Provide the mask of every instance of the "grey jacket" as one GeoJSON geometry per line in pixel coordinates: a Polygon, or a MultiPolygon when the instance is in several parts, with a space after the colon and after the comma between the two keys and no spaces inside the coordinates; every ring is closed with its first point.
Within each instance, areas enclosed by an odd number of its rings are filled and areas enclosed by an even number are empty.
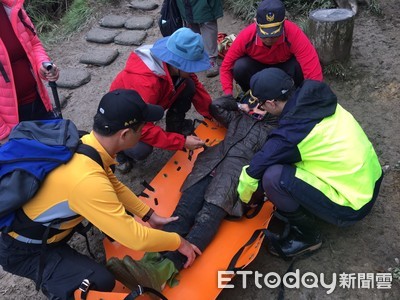
{"type": "Polygon", "coordinates": [[[224,140],[215,146],[207,148],[206,150],[199,154],[192,171],[183,184],[181,191],[184,191],[208,175],[215,169],[214,177],[205,194],[205,200],[224,209],[230,216],[241,217],[243,213],[242,205],[236,191],[240,174],[243,166],[248,164],[255,153],[260,150],[266,141],[269,133],[276,125],[276,118],[267,115],[263,120],[257,120],[245,113],[238,110],[237,104],[231,97],[223,97],[213,101],[210,108],[211,113],[213,117],[227,128],[227,132],[224,140]]]}

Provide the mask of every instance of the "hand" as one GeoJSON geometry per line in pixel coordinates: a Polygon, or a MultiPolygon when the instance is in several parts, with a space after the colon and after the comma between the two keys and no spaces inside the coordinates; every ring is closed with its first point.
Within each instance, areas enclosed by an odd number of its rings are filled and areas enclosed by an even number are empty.
{"type": "Polygon", "coordinates": [[[50,71],[48,70],[42,65],[39,70],[41,77],[49,81],[57,81],[59,77],[59,71],[58,67],[54,64],[53,63],[52,68],[50,71]]]}
{"type": "Polygon", "coordinates": [[[244,104],[242,103],[238,105],[239,110],[246,112],[249,112],[251,110],[248,104],[244,104]]]}
{"type": "Polygon", "coordinates": [[[205,142],[198,137],[196,136],[191,135],[186,137],[185,145],[184,145],[187,149],[192,150],[194,150],[202,147],[205,143],[205,142]]]}
{"type": "Polygon", "coordinates": [[[267,112],[266,111],[259,108],[259,106],[253,108],[253,112],[259,115],[260,115],[264,116],[267,112]]]}
{"type": "Polygon", "coordinates": [[[246,170],[250,166],[248,165],[247,165],[242,168],[242,170],[241,174],[239,178],[239,183],[237,188],[238,194],[239,192],[239,197],[241,201],[247,204],[251,200],[253,193],[257,190],[259,181],[258,179],[255,179],[248,175],[246,170]]]}
{"type": "Polygon", "coordinates": [[[196,253],[197,255],[201,255],[202,254],[198,247],[193,244],[189,243],[188,241],[181,237],[181,243],[178,249],[176,250],[178,251],[182,254],[187,257],[187,260],[184,266],[184,268],[187,268],[192,265],[196,257],[196,253]]]}
{"type": "Polygon", "coordinates": [[[153,228],[157,229],[161,229],[163,226],[164,225],[177,220],[180,217],[167,217],[169,218],[159,216],[159,215],[154,212],[151,216],[148,222],[151,226],[153,228]]]}

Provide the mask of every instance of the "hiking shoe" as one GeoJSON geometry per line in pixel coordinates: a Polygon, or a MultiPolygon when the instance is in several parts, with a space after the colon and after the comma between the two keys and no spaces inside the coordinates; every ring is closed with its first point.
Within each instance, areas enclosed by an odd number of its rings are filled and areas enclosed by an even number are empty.
{"type": "Polygon", "coordinates": [[[217,76],[219,73],[219,67],[216,61],[214,60],[215,61],[210,61],[211,67],[212,68],[209,68],[206,72],[206,77],[210,78],[213,77],[217,76]]]}
{"type": "Polygon", "coordinates": [[[116,160],[118,163],[119,164],[115,165],[115,169],[119,171],[121,174],[125,174],[129,173],[132,169],[135,161],[130,157],[126,155],[123,151],[121,151],[117,153],[116,160]]]}
{"type": "MultiPolygon", "coordinates": [[[[311,239],[306,239],[303,234],[295,231],[290,233],[287,237],[277,242],[278,246],[285,256],[289,258],[302,255],[313,252],[319,249],[322,245],[322,241],[319,235],[311,239]]],[[[278,252],[273,245],[269,244],[268,246],[268,250],[272,255],[276,256],[280,256],[279,252],[278,252]]]]}
{"type": "Polygon", "coordinates": [[[194,131],[194,122],[190,119],[184,119],[182,120],[170,120],[170,121],[166,123],[166,131],[169,132],[174,132],[179,133],[185,136],[192,135],[194,131]]]}
{"type": "Polygon", "coordinates": [[[184,119],[182,127],[181,132],[184,136],[193,135],[194,133],[194,122],[190,119],[184,119]]]}
{"type": "Polygon", "coordinates": [[[129,173],[132,169],[134,164],[134,161],[131,159],[129,159],[125,161],[116,165],[115,167],[121,174],[125,174],[129,173]]]}
{"type": "Polygon", "coordinates": [[[106,265],[107,269],[114,275],[116,279],[120,282],[126,287],[131,290],[135,290],[139,284],[135,277],[129,272],[122,260],[119,259],[115,257],[112,257],[107,261],[106,265]]]}

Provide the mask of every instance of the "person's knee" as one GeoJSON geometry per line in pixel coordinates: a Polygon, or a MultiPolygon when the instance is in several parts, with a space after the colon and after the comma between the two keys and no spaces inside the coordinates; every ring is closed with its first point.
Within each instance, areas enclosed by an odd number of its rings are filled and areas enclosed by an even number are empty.
{"type": "Polygon", "coordinates": [[[268,168],[264,173],[262,180],[262,184],[264,191],[268,191],[276,188],[279,184],[280,179],[283,168],[283,166],[281,165],[273,165],[268,168]]]}
{"type": "Polygon", "coordinates": [[[241,79],[243,76],[243,74],[248,73],[244,70],[247,70],[249,65],[248,63],[248,59],[245,57],[239,59],[234,63],[233,72],[233,76],[236,81],[241,79]]]}
{"type": "Polygon", "coordinates": [[[140,161],[146,159],[152,152],[154,148],[150,145],[146,143],[140,142],[137,145],[129,149],[124,150],[124,154],[130,158],[136,160],[136,161],[140,161]]]}
{"type": "Polygon", "coordinates": [[[88,279],[90,282],[92,286],[93,290],[109,292],[110,291],[112,291],[116,283],[114,275],[110,272],[104,267],[105,268],[101,271],[98,270],[88,277],[88,279]]]}

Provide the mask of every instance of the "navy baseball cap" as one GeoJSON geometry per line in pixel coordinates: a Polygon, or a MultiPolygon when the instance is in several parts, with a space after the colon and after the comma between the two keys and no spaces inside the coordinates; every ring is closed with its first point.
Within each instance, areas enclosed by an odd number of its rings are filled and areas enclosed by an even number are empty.
{"type": "Polygon", "coordinates": [[[257,27],[257,31],[258,35],[262,38],[267,38],[276,37],[282,35],[283,31],[283,26],[285,18],[285,7],[283,3],[279,0],[265,0],[258,4],[256,17],[257,27]]]}
{"type": "Polygon", "coordinates": [[[97,115],[100,115],[105,122],[104,127],[112,131],[117,131],[122,129],[129,128],[140,123],[147,122],[153,122],[162,119],[165,110],[160,106],[145,103],[140,95],[135,90],[119,89],[107,93],[102,98],[98,106],[97,115]]]}
{"type": "Polygon", "coordinates": [[[290,76],[285,72],[278,68],[267,68],[252,76],[250,81],[251,93],[252,96],[257,98],[261,104],[267,100],[273,100],[275,99],[280,100],[285,99],[285,95],[294,87],[294,82],[290,76]]]}

